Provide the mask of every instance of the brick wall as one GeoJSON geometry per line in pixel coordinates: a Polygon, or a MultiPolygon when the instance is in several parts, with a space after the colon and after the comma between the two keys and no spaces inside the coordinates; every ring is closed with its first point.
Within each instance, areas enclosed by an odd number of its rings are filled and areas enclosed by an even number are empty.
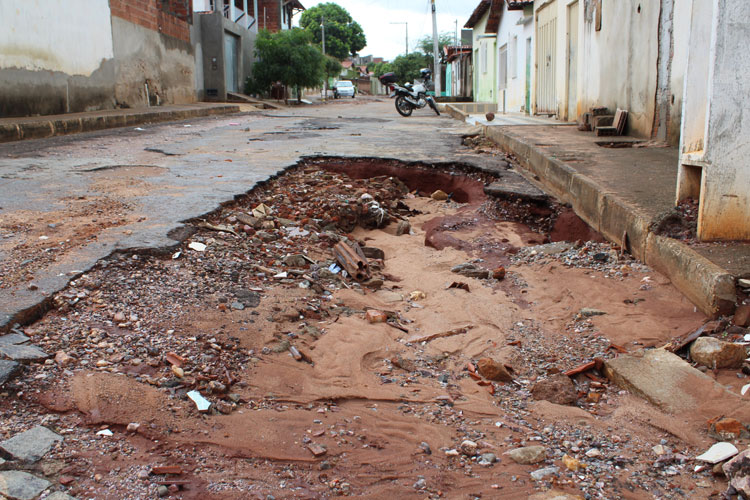
{"type": "Polygon", "coordinates": [[[188,42],[190,41],[189,21],[192,8],[192,1],[188,0],[109,0],[112,15],[133,23],[175,38],[188,42]]]}
{"type": "Polygon", "coordinates": [[[258,3],[258,20],[260,29],[266,29],[272,32],[277,32],[281,30],[281,17],[279,5],[279,0],[260,0],[258,3]]]}

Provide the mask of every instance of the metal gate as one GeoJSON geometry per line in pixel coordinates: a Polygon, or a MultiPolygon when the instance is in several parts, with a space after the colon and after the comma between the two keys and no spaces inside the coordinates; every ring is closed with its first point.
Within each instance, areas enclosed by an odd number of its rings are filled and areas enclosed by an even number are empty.
{"type": "Polygon", "coordinates": [[[578,22],[579,2],[577,1],[568,6],[568,38],[567,93],[567,114],[565,118],[568,122],[577,120],[577,82],[578,28],[578,22]]]}
{"type": "Polygon", "coordinates": [[[226,92],[237,92],[238,90],[239,38],[232,34],[225,32],[224,35],[225,76],[226,92]]]}
{"type": "Polygon", "coordinates": [[[557,114],[556,88],[555,84],[556,68],[556,48],[557,6],[555,1],[541,8],[537,13],[536,56],[537,81],[536,88],[536,114],[557,114]]]}

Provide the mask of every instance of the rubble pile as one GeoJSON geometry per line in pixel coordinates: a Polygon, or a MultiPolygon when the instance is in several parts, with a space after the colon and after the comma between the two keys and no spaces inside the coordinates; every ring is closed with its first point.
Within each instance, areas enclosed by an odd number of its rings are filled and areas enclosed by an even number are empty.
{"type": "MultiPolygon", "coordinates": [[[[644,293],[652,289],[649,269],[608,243],[558,242],[515,248],[490,233],[471,236],[481,243],[483,259],[455,247],[443,253],[432,249],[427,263],[409,262],[420,271],[418,282],[396,277],[386,263],[394,248],[425,249],[423,224],[464,210],[473,221],[474,209],[496,221],[514,221],[543,240],[554,224],[558,206],[499,201],[475,206],[455,202],[447,189],[420,194],[393,176],[358,179],[306,165],[291,170],[203,218],[189,221],[190,236],[160,256],[123,251],[78,278],[53,298],[54,311],[13,335],[26,336],[48,355],[39,362],[27,364],[1,388],[9,404],[0,411],[0,447],[15,456],[0,465],[6,481],[22,481],[21,470],[34,474],[40,491],[66,492],[79,498],[194,498],[202,492],[263,498],[356,496],[375,486],[362,477],[381,477],[394,460],[393,488],[411,490],[426,498],[452,498],[455,482],[512,497],[555,488],[583,494],[586,499],[636,497],[681,498],[707,494],[719,485],[710,467],[699,468],[698,450],[658,423],[646,425],[622,409],[633,395],[607,380],[605,365],[628,351],[612,343],[601,330],[611,312],[580,306],[562,319],[559,328],[520,296],[537,284],[523,271],[554,263],[608,283],[630,283],[644,293]],[[467,311],[458,325],[438,317],[438,309],[469,308],[480,295],[489,309],[501,301],[510,319],[501,332],[492,317],[474,318],[467,311]],[[334,398],[303,394],[324,363],[334,372],[330,389],[345,378],[341,395],[334,398]],[[366,344],[360,358],[348,359],[326,340],[340,330],[366,344]],[[284,383],[292,387],[282,398],[276,395],[284,383]],[[384,453],[376,460],[361,453],[384,453]],[[277,433],[271,445],[261,439],[277,433]]],[[[725,320],[703,330],[679,348],[707,371],[729,367],[743,377],[746,330],[725,320]]],[[[746,423],[719,418],[707,425],[704,438],[735,442],[734,452],[715,460],[736,492],[747,489],[746,423]]],[[[458,238],[480,226],[447,220],[445,230],[458,238]]]]}

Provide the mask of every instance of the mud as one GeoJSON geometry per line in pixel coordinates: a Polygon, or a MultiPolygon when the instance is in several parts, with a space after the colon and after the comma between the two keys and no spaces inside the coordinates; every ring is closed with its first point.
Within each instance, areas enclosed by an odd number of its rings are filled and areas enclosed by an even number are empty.
{"type": "Polygon", "coordinates": [[[66,462],[65,474],[73,477],[67,492],[80,498],[154,498],[158,477],[137,478],[155,465],[181,465],[183,486],[172,498],[329,498],[342,495],[363,498],[525,498],[550,486],[592,498],[699,498],[725,485],[707,471],[694,477],[691,465],[676,464],[673,475],[653,458],[650,447],[661,443],[690,456],[709,444],[702,419],[692,415],[668,415],[609,384],[596,373],[576,377],[579,399],[574,407],[533,400],[528,390],[534,383],[598,357],[616,356],[612,343],[630,352],[666,341],[699,325],[705,319],[662,277],[625,255],[588,266],[589,245],[574,247],[576,265],[557,260],[529,263],[512,259],[524,248],[560,237],[572,241],[597,237],[557,204],[529,205],[485,199],[481,177],[383,162],[337,160],[302,164],[206,217],[212,225],[230,225],[238,235],[196,227],[173,256],[124,253],[100,264],[57,296],[58,308],[25,330],[47,352],[65,351],[75,359],[69,366],[34,364],[8,390],[7,403],[0,411],[4,435],[40,420],[65,431],[66,444],[49,457],[66,462]],[[383,261],[372,260],[374,283],[359,283],[330,272],[332,243],[343,238],[383,250],[383,261]],[[376,230],[359,226],[353,208],[360,193],[370,192],[392,213],[392,223],[376,230]],[[485,356],[512,367],[515,380],[506,384],[475,379],[469,367],[485,356]],[[536,466],[518,465],[502,453],[532,443],[547,447],[549,459],[536,466]],[[503,264],[508,272],[503,280],[465,278],[450,269],[469,260],[487,268],[503,264]],[[262,202],[274,210],[258,229],[237,220],[262,202]],[[200,415],[185,393],[198,389],[217,409],[200,415]],[[365,311],[372,308],[391,313],[399,323],[367,323],[365,311]],[[558,475],[536,482],[528,474],[547,464],[560,467],[558,475]],[[572,454],[587,465],[575,474],[560,464],[562,454],[572,454]],[[435,188],[459,194],[446,202],[428,198],[435,188]],[[454,453],[466,439],[476,442],[480,453],[454,453]],[[584,307],[602,309],[605,315],[581,319],[578,312],[584,307]],[[174,353],[185,359],[177,376],[166,354],[174,353]],[[411,233],[396,236],[396,224],[402,218],[411,224],[411,233]],[[480,466],[480,454],[494,453],[499,462],[480,466]],[[114,431],[114,438],[99,438],[94,434],[103,426],[114,431]],[[290,345],[306,355],[308,361],[295,361],[290,345]],[[202,253],[187,247],[192,240],[208,246],[202,253]],[[131,421],[142,424],[135,434],[124,431],[131,421]],[[308,257],[298,264],[286,263],[292,254],[308,257]],[[599,460],[584,455],[594,447],[603,454],[599,460]],[[326,447],[323,456],[313,455],[310,445],[326,447]],[[466,283],[468,290],[449,287],[454,281],[466,283]]]}

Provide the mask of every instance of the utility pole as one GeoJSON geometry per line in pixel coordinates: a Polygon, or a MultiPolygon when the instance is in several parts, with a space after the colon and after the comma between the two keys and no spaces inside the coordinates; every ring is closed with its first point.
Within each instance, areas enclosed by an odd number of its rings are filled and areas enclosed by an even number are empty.
{"type": "Polygon", "coordinates": [[[405,45],[405,55],[408,55],[408,22],[391,22],[388,24],[404,24],[406,29],[405,32],[406,32],[405,45]]]}
{"type": "Polygon", "coordinates": [[[441,69],[439,55],[439,47],[437,25],[436,13],[435,0],[431,0],[433,31],[433,47],[434,69],[435,94],[436,98],[441,97],[441,69]]]}
{"type": "Polygon", "coordinates": [[[454,44],[456,46],[458,46],[458,35],[457,37],[458,31],[458,21],[456,18],[455,23],[454,44]]]}
{"type": "MultiPolygon", "coordinates": [[[[324,16],[321,16],[321,24],[320,24],[322,32],[322,52],[325,58],[325,37],[324,16]]],[[[327,72],[324,79],[324,90],[323,101],[325,102],[327,99],[328,81],[328,77],[327,72]]]]}

